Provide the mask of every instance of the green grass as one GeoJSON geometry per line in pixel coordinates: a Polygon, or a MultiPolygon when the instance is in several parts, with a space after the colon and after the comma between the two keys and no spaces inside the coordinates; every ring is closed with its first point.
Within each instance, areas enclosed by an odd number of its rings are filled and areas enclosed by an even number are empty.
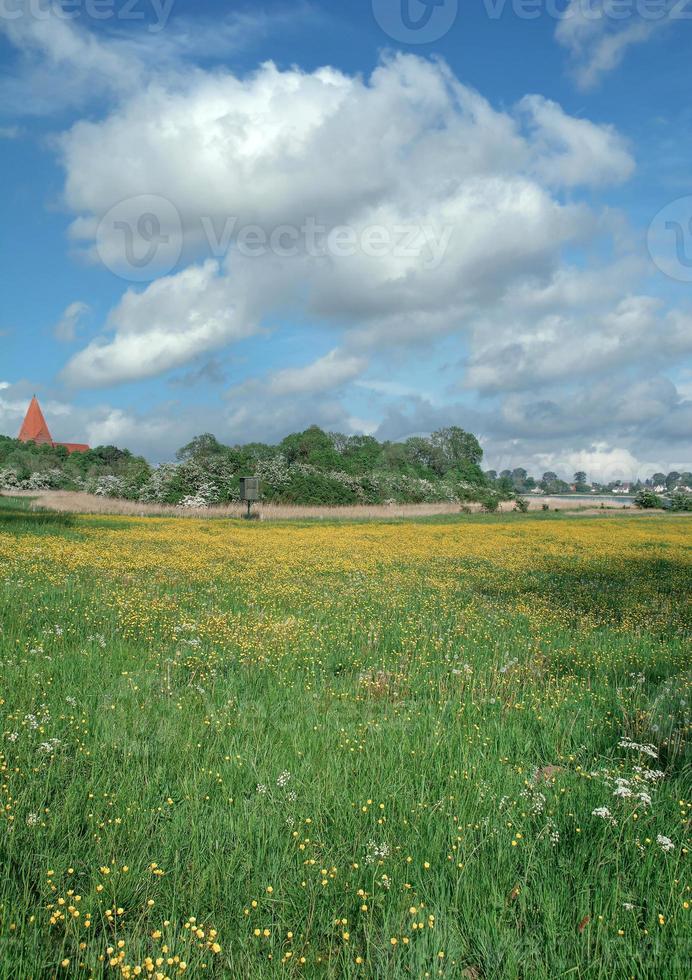
{"type": "Polygon", "coordinates": [[[663,531],[629,545],[642,526],[616,531],[619,521],[510,516],[469,524],[452,520],[394,526],[282,528],[76,518],[27,510],[26,502],[0,501],[0,624],[3,776],[0,830],[0,977],[16,980],[57,976],[100,977],[182,975],[176,955],[186,961],[185,977],[287,977],[670,978],[689,977],[691,895],[685,875],[690,789],[685,740],[689,727],[689,543],[679,519],[644,522],[663,531]],[[571,527],[587,542],[622,534],[622,559],[585,544],[576,557],[551,548],[551,536],[571,527]],[[486,551],[450,557],[439,533],[496,536],[486,551]],[[397,560],[373,560],[361,536],[385,533],[397,560]],[[518,563],[498,551],[505,535],[517,535],[517,548],[546,547],[518,563]],[[613,796],[618,776],[652,803],[613,796]],[[658,759],[618,745],[623,736],[654,746],[658,759]],[[291,563],[294,542],[314,559],[297,571],[291,563]],[[222,535],[229,561],[219,566],[210,552],[222,535]],[[209,548],[208,573],[201,575],[191,563],[209,548]],[[664,778],[651,782],[634,768],[662,770],[664,778]],[[616,824],[591,814],[607,805],[616,824]],[[667,854],[656,841],[659,834],[675,843],[667,854]],[[342,544],[351,563],[333,558],[342,544]],[[146,956],[163,960],[147,973],[146,956]]]}

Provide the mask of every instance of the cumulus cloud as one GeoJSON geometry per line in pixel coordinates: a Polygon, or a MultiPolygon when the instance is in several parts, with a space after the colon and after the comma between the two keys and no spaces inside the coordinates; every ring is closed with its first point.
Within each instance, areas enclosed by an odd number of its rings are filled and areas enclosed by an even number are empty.
{"type": "Polygon", "coordinates": [[[618,302],[614,308],[586,317],[577,310],[550,314],[537,320],[523,320],[515,315],[502,326],[479,332],[476,349],[470,358],[465,383],[468,387],[486,391],[519,390],[572,379],[597,376],[632,364],[665,365],[677,362],[682,355],[692,353],[692,315],[662,311],[663,303],[652,297],[632,295],[618,302]]]}
{"type": "Polygon", "coordinates": [[[587,473],[587,477],[606,483],[618,480],[625,481],[631,479],[633,475],[649,468],[655,469],[656,464],[647,464],[637,459],[628,449],[610,446],[606,443],[597,443],[587,448],[553,453],[537,454],[536,458],[537,470],[557,472],[570,476],[576,472],[582,471],[587,473]]]}
{"type": "Polygon", "coordinates": [[[283,396],[299,395],[324,391],[334,391],[347,382],[356,379],[368,365],[365,358],[347,354],[336,348],[324,356],[303,367],[283,369],[273,373],[268,379],[267,388],[271,394],[283,396]]]}
{"type": "MultiPolygon", "coordinates": [[[[247,75],[193,64],[210,39],[198,28],[187,37],[173,30],[157,39],[117,37],[64,22],[54,29],[25,22],[5,28],[19,51],[21,91],[31,80],[39,112],[96,96],[96,107],[55,141],[65,174],[64,204],[73,217],[70,239],[92,259],[126,271],[128,236],[152,230],[180,247],[163,272],[152,265],[151,283],[128,287],[95,336],[67,362],[61,378],[71,386],[98,389],[190,368],[177,379],[183,385],[203,380],[233,345],[289,322],[308,322],[328,336],[328,353],[303,366],[278,369],[235,386],[215,419],[220,439],[275,438],[312,423],[347,431],[373,429],[372,416],[384,414],[379,432],[395,438],[456,422],[480,433],[492,463],[532,464],[540,452],[572,456],[599,440],[600,453],[629,452],[641,464],[655,441],[671,459],[680,453],[690,404],[665,376],[689,350],[690,315],[645,294],[643,263],[616,250],[629,233],[609,212],[597,210],[583,190],[608,187],[630,178],[636,164],[625,140],[609,125],[570,115],[558,104],[534,93],[501,110],[454,76],[444,62],[405,55],[386,56],[369,76],[352,75],[328,66],[309,71],[266,63],[247,75]],[[446,345],[454,350],[441,387],[429,398],[411,396],[410,374],[400,382],[393,368],[433,354],[446,345]],[[58,66],[65,81],[56,103],[45,82],[58,66]],[[240,247],[249,225],[263,249],[240,247]],[[378,398],[376,412],[362,400],[378,398]],[[609,246],[619,257],[603,261],[609,246]],[[377,381],[363,379],[368,366],[377,381]]],[[[187,411],[181,423],[170,403],[144,417],[109,405],[89,415],[89,440],[127,443],[158,458],[208,425],[205,410],[187,411]]],[[[584,84],[592,84],[636,39],[621,26],[575,23],[558,29],[558,38],[573,54],[584,84]]],[[[207,53],[211,59],[235,38],[233,23],[207,53]]],[[[0,91],[11,105],[12,81],[0,91]]]]}
{"type": "Polygon", "coordinates": [[[620,183],[634,172],[634,161],[622,137],[611,126],[594,124],[588,120],[569,116],[556,102],[534,95],[524,97],[519,106],[529,114],[536,155],[536,169],[538,176],[551,185],[570,186],[589,184],[600,186],[620,183]]]}
{"type": "Polygon", "coordinates": [[[237,306],[229,304],[225,281],[219,278],[218,264],[211,259],[200,266],[191,266],[178,275],[157,280],[141,294],[129,289],[109,317],[107,327],[115,336],[97,338],[71,359],[63,370],[63,379],[67,384],[88,387],[104,386],[127,380],[143,379],[183,365],[203,351],[219,347],[232,339],[239,339],[253,332],[254,326],[237,306]]]}
{"type": "Polygon", "coordinates": [[[375,429],[378,424],[351,417],[339,397],[344,386],[359,377],[368,366],[366,358],[335,348],[325,355],[301,367],[287,368],[269,372],[263,377],[249,379],[229,389],[227,393],[227,411],[224,418],[226,429],[237,440],[273,438],[279,440],[289,433],[316,424],[348,433],[375,429]]]}
{"type": "Polygon", "coordinates": [[[160,459],[162,450],[170,453],[172,448],[182,437],[178,420],[175,412],[165,412],[165,405],[146,417],[120,408],[103,407],[94,411],[86,424],[86,433],[89,444],[93,446],[102,445],[135,446],[137,451],[149,454],[152,459],[160,459]]]}
{"type": "MultiPolygon", "coordinates": [[[[212,326],[206,290],[199,289],[199,272],[186,267],[139,293],[129,292],[108,320],[115,338],[100,337],[69,363],[64,376],[73,384],[110,384],[157,374],[256,330],[280,304],[299,304],[311,318],[343,324],[365,345],[399,342],[409,329],[413,340],[464,328],[473,314],[529,274],[548,275],[559,266],[561,248],[589,240],[599,222],[586,206],[561,199],[557,191],[581,183],[608,183],[625,178],[634,166],[624,144],[609,127],[570,118],[557,105],[538,98],[526,99],[512,112],[499,112],[476,92],[460,83],[443,63],[402,55],[386,59],[367,80],[326,67],[310,73],[265,64],[249,77],[198,72],[172,87],[160,82],[130,96],[101,121],[81,121],[61,138],[66,203],[77,214],[71,234],[92,250],[99,219],[119,202],[155,195],[178,215],[184,259],[219,249],[212,326]],[[258,226],[268,243],[261,255],[241,250],[238,239],[249,224],[258,226]]],[[[124,247],[121,221],[110,228],[101,221],[99,251],[111,257],[124,247]]],[[[136,227],[135,213],[124,223],[136,227]]]]}
{"type": "Polygon", "coordinates": [[[604,379],[512,393],[501,401],[492,400],[489,404],[461,401],[435,405],[421,397],[402,398],[388,408],[376,434],[380,438],[400,440],[416,434],[426,433],[445,425],[458,424],[477,434],[485,453],[484,466],[499,470],[523,466],[536,476],[549,469],[569,477],[577,469],[585,469],[591,478],[605,482],[616,479],[646,478],[657,470],[689,470],[691,465],[689,433],[692,422],[692,404],[666,377],[655,375],[649,379],[620,378],[616,384],[604,379]]]}

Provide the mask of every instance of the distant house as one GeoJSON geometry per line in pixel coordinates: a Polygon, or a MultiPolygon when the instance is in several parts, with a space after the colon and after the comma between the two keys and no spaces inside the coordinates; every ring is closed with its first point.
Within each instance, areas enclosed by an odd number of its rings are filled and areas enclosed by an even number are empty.
{"type": "Polygon", "coordinates": [[[623,483],[613,488],[612,491],[613,494],[630,494],[632,491],[632,485],[629,483],[623,483]]]}
{"type": "Polygon", "coordinates": [[[49,445],[53,447],[63,447],[71,454],[77,452],[87,452],[90,448],[87,444],[69,443],[60,443],[54,442],[35,394],[31,401],[19,433],[18,438],[21,442],[34,442],[40,445],[49,445]]]}

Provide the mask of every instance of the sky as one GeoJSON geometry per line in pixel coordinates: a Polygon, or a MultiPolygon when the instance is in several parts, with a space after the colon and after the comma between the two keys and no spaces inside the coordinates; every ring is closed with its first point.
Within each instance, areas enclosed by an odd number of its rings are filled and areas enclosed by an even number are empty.
{"type": "Polygon", "coordinates": [[[454,424],[476,433],[484,447],[486,467],[586,473],[599,481],[692,469],[692,132],[691,76],[692,0],[266,0],[252,3],[205,0],[0,0],[0,172],[3,200],[0,318],[0,433],[16,436],[31,394],[37,393],[55,439],[122,446],[165,462],[196,433],[211,431],[223,442],[276,441],[308,426],[399,440],[454,424]]]}

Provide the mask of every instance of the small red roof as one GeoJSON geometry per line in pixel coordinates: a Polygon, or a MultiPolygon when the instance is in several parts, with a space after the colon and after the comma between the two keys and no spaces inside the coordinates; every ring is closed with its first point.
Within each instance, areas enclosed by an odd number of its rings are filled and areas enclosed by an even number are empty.
{"type": "Polygon", "coordinates": [[[20,441],[24,442],[33,441],[39,444],[52,444],[53,440],[38,402],[35,395],[31,401],[18,437],[20,441]]]}
{"type": "Polygon", "coordinates": [[[91,447],[85,444],[65,443],[57,443],[56,446],[61,446],[67,449],[68,453],[72,454],[76,452],[88,452],[91,447]]]}

